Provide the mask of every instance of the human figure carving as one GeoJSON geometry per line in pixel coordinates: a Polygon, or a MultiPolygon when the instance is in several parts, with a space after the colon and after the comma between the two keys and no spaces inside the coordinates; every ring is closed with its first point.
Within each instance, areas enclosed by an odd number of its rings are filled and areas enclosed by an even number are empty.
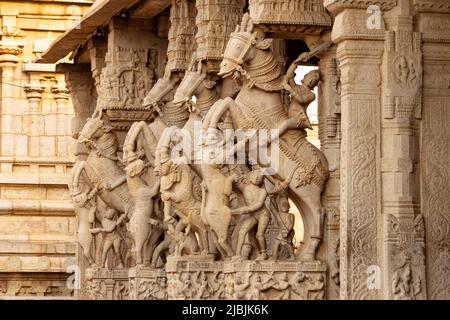
{"type": "Polygon", "coordinates": [[[409,264],[407,264],[403,269],[401,268],[394,273],[392,283],[392,291],[394,296],[394,300],[416,300],[416,295],[420,293],[421,289],[421,282],[420,278],[412,278],[412,270],[409,264]]]}
{"type": "Polygon", "coordinates": [[[290,206],[288,197],[287,190],[284,190],[278,194],[278,207],[275,216],[278,224],[279,230],[277,235],[273,242],[272,253],[272,259],[277,261],[279,254],[279,250],[282,245],[287,246],[291,259],[295,259],[293,241],[295,233],[294,229],[295,219],[295,215],[289,212],[290,206]]]}
{"type": "Polygon", "coordinates": [[[90,231],[95,220],[96,206],[95,201],[95,197],[97,193],[97,189],[95,188],[89,190],[89,185],[86,183],[82,186],[89,191],[81,191],[79,181],[86,162],[78,160],[75,164],[71,174],[71,182],[69,185],[70,192],[74,206],[74,210],[77,216],[78,224],[76,235],[77,240],[81,247],[83,254],[91,265],[95,265],[95,260],[91,253],[93,237],[90,231]]]}
{"type": "MultiPolygon", "coordinates": [[[[321,78],[321,73],[317,70],[313,70],[305,75],[302,81],[302,85],[297,85],[290,79],[290,84],[294,90],[290,90],[292,98],[288,111],[288,117],[291,119],[296,119],[297,121],[295,126],[289,126],[289,128],[296,128],[303,129],[307,128],[313,130],[311,123],[306,111],[309,105],[314,101],[316,97],[313,91],[318,84],[321,78]]],[[[282,128],[279,130],[283,130],[282,128]]]]}
{"type": "Polygon", "coordinates": [[[230,198],[232,191],[232,178],[225,176],[221,170],[223,165],[217,164],[202,164],[203,181],[201,185],[202,189],[202,208],[201,216],[214,233],[217,240],[216,244],[219,250],[224,256],[224,258],[229,258],[233,256],[234,252],[228,240],[228,231],[231,220],[230,198]]]}
{"type": "Polygon", "coordinates": [[[161,233],[155,231],[153,235],[151,234],[152,226],[149,220],[153,215],[154,197],[158,194],[160,185],[159,179],[155,179],[152,185],[148,185],[146,181],[140,176],[143,170],[147,170],[147,167],[142,160],[138,159],[128,163],[126,168],[127,176],[127,183],[130,191],[129,191],[134,200],[135,204],[133,214],[129,222],[129,229],[132,235],[137,265],[142,265],[145,260],[149,261],[150,257],[145,258],[147,253],[144,251],[151,236],[154,239],[151,242],[152,247],[157,244],[154,242],[157,241],[161,233]]]}
{"type": "Polygon", "coordinates": [[[242,223],[239,232],[236,250],[236,255],[241,256],[242,248],[244,244],[245,238],[251,229],[257,226],[256,237],[259,243],[260,251],[257,260],[265,260],[268,258],[266,246],[265,232],[270,221],[270,214],[265,206],[265,201],[267,197],[267,192],[263,186],[261,186],[263,178],[259,169],[255,169],[244,175],[233,174],[232,177],[234,184],[243,195],[245,202],[245,206],[234,209],[230,212],[234,215],[241,215],[242,223]]]}
{"type": "Polygon", "coordinates": [[[266,290],[273,286],[273,280],[270,276],[267,280],[263,282],[260,275],[256,273],[251,281],[250,286],[250,299],[253,300],[261,300],[262,296],[261,293],[266,290]]]}
{"type": "Polygon", "coordinates": [[[104,237],[102,252],[101,263],[101,267],[105,268],[106,264],[107,256],[110,250],[114,250],[113,251],[116,257],[119,261],[118,268],[123,268],[125,264],[122,257],[120,253],[120,246],[123,240],[122,236],[120,234],[117,229],[124,221],[126,214],[122,214],[119,218],[117,211],[112,208],[108,208],[101,222],[101,228],[95,228],[91,229],[92,234],[103,233],[104,237]]]}
{"type": "Polygon", "coordinates": [[[96,209],[95,204],[92,200],[96,193],[95,188],[88,193],[86,192],[80,192],[76,194],[72,194],[72,197],[74,205],[74,209],[77,215],[78,221],[78,227],[76,235],[77,240],[81,247],[84,255],[87,259],[89,264],[91,265],[95,264],[95,260],[92,256],[91,251],[93,237],[90,231],[95,220],[95,213],[96,209]]]}

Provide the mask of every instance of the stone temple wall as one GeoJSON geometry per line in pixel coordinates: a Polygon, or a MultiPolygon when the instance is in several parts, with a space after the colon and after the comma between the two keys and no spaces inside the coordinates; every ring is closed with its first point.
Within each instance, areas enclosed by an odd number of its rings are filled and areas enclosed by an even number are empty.
{"type": "MultiPolygon", "coordinates": [[[[69,180],[70,195],[78,220],[65,231],[71,245],[70,254],[76,251],[77,299],[134,299],[286,299],[385,299],[406,300],[445,299],[449,297],[449,192],[450,2],[446,0],[328,0],[282,1],[258,0],[204,1],[144,1],[135,6],[124,0],[120,9],[114,1],[103,1],[81,24],[81,30],[68,32],[43,54],[42,60],[53,63],[73,50],[74,63],[60,63],[73,101],[75,114],[71,132],[77,140],[73,150],[58,157],[58,121],[65,106],[70,101],[59,77],[48,92],[49,76],[36,77],[35,65],[23,66],[29,76],[21,93],[30,126],[13,126],[19,115],[11,103],[14,89],[6,89],[5,82],[16,80],[24,36],[14,28],[4,29],[1,42],[2,84],[2,120],[2,138],[1,151],[18,159],[18,153],[51,159],[49,141],[55,141],[55,159],[68,158],[66,165],[54,164],[54,172],[38,180],[45,188],[45,202],[13,202],[28,180],[1,189],[6,221],[22,221],[10,212],[55,212],[54,217],[69,215],[72,209],[65,186],[54,177],[67,176],[71,161],[75,161],[69,180]],[[246,164],[174,162],[175,154],[189,161],[196,151],[180,149],[180,144],[210,148],[218,144],[217,130],[281,128],[279,167],[275,175],[261,176],[265,162],[246,149],[246,164]],[[318,65],[318,70],[306,74],[301,85],[294,82],[297,65],[318,65]],[[305,110],[316,98],[318,102],[318,125],[309,130],[311,124],[305,110]],[[303,241],[294,246],[294,231],[301,223],[303,241]],[[307,141],[306,135],[320,139],[320,151],[307,141]],[[48,98],[51,102],[46,120],[40,120],[48,98]],[[201,122],[201,138],[195,136],[195,124],[201,122]],[[45,136],[53,123],[57,123],[52,136],[45,136]]],[[[54,256],[47,258],[30,254],[35,260],[9,253],[0,272],[29,265],[38,268],[62,267],[65,253],[55,250],[54,256]]],[[[19,177],[28,168],[16,160],[0,167],[19,177]]],[[[29,169],[50,172],[53,167],[36,162],[29,169]]],[[[47,237],[64,223],[50,224],[41,234],[47,237]]],[[[8,16],[2,24],[21,21],[8,16]]],[[[11,232],[15,246],[20,236],[11,232]]],[[[17,275],[5,271],[8,280],[17,275]]],[[[70,141],[68,127],[63,135],[70,141]]],[[[232,154],[241,150],[238,142],[232,154]]]]}
{"type": "Polygon", "coordinates": [[[71,135],[71,119],[74,115],[71,98],[63,74],[55,72],[56,64],[34,63],[56,38],[79,21],[91,3],[76,1],[61,3],[46,1],[1,1],[0,6],[0,100],[1,115],[0,138],[0,299],[20,297],[70,297],[74,292],[66,286],[67,267],[74,263],[75,251],[74,236],[76,221],[67,186],[68,177],[74,161],[74,141],[71,135]]]}

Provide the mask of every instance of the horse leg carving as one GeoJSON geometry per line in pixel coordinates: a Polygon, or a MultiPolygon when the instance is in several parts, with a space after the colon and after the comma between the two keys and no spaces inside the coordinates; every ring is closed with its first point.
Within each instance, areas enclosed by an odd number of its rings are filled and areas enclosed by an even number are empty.
{"type": "Polygon", "coordinates": [[[324,210],[322,206],[321,201],[320,192],[312,186],[306,186],[296,190],[297,191],[304,195],[301,198],[302,202],[301,204],[301,208],[305,216],[305,224],[307,224],[310,231],[309,239],[305,239],[306,241],[306,247],[304,251],[301,255],[301,260],[310,261],[315,260],[316,251],[323,238],[323,232],[324,210]]]}

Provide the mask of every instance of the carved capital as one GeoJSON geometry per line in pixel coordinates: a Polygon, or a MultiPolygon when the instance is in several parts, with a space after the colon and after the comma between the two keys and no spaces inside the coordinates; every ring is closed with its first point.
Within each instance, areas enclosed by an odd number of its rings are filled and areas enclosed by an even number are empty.
{"type": "Polygon", "coordinates": [[[23,48],[24,44],[22,40],[25,35],[21,30],[15,27],[11,27],[3,26],[0,32],[0,36],[2,40],[0,42],[0,67],[7,66],[15,66],[20,60],[18,56],[23,53],[23,48]]]}
{"type": "Polygon", "coordinates": [[[66,88],[55,86],[54,85],[51,89],[51,91],[53,94],[56,101],[62,101],[66,102],[69,98],[69,95],[70,91],[66,88]]]}
{"type": "Polygon", "coordinates": [[[23,53],[23,49],[17,46],[17,47],[10,45],[1,45],[0,43],[0,67],[9,66],[14,66],[21,60],[18,56],[22,54],[23,53]]]}
{"type": "MultiPolygon", "coordinates": [[[[337,15],[334,22],[331,36],[333,43],[338,43],[345,40],[376,40],[383,41],[386,27],[382,18],[381,19],[379,28],[373,28],[369,26],[370,14],[365,10],[355,10],[344,10],[337,15]]],[[[366,49],[370,51],[370,48],[366,49]]]]}
{"type": "Polygon", "coordinates": [[[24,90],[29,101],[30,100],[40,100],[45,89],[45,87],[41,86],[37,86],[30,84],[29,84],[25,86],[24,90]]]}

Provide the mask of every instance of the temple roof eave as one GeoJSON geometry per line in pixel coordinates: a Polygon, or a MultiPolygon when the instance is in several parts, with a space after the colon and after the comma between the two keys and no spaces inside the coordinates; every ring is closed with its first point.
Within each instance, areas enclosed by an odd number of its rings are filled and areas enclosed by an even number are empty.
{"type": "Polygon", "coordinates": [[[168,7],[172,1],[168,0],[98,0],[93,5],[82,19],[79,24],[73,27],[57,38],[45,52],[36,62],[43,63],[55,63],[62,59],[85,43],[95,32],[98,28],[107,25],[112,18],[123,10],[127,10],[141,3],[146,3],[146,15],[150,18],[154,17],[168,7]],[[150,1],[155,4],[148,9],[150,1]]]}

